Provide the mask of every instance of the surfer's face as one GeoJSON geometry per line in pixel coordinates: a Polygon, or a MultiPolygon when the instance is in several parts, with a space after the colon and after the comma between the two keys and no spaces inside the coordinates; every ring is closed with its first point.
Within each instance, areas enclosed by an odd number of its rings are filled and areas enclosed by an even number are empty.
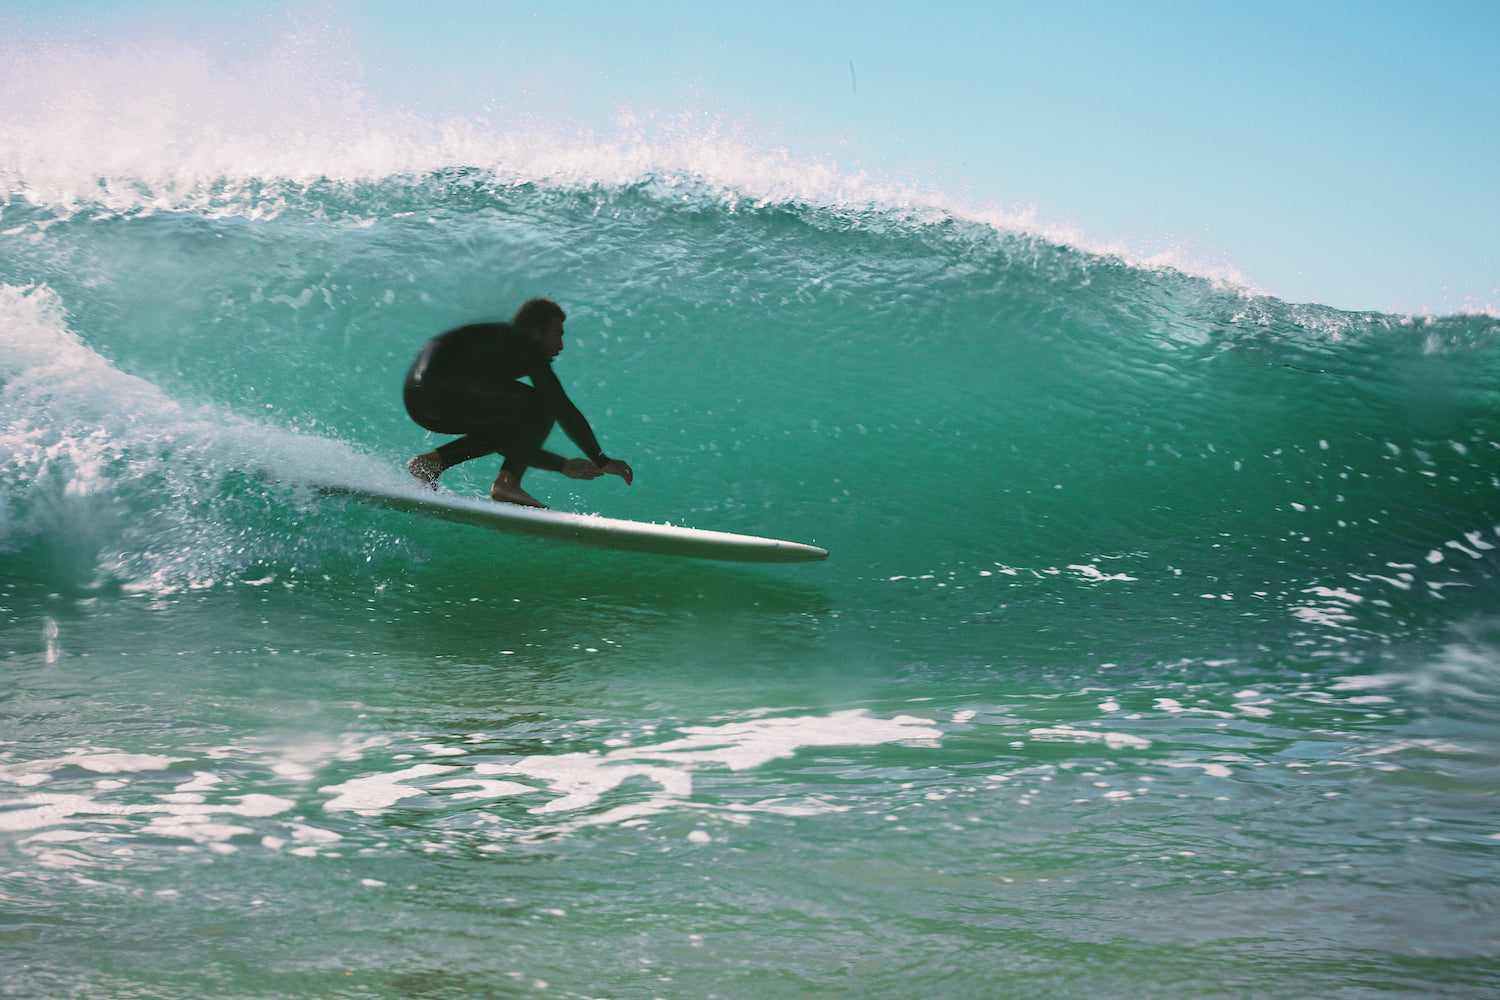
{"type": "Polygon", "coordinates": [[[564,323],[560,320],[553,320],[550,325],[542,329],[534,335],[537,342],[549,358],[556,358],[563,348],[564,323]]]}

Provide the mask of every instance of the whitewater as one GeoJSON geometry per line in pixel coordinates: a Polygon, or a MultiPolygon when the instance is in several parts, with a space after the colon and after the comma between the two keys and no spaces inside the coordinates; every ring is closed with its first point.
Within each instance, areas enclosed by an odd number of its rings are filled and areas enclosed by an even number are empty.
{"type": "MultiPolygon", "coordinates": [[[[1500,810],[1494,798],[1500,739],[1500,319],[1345,312],[1266,296],[1226,269],[1100,245],[1017,212],[969,209],[938,195],[795,157],[709,121],[626,121],[610,136],[378,109],[339,68],[285,54],[227,83],[191,51],[91,57],[63,49],[27,53],[4,68],[0,185],[0,997],[1475,997],[1500,989],[1500,810]],[[411,424],[399,402],[404,370],[427,337],[461,323],[503,318],[532,294],[555,297],[570,314],[558,375],[635,485],[529,474],[527,488],[559,509],[809,541],[832,552],[815,566],[741,567],[570,547],[365,507],[308,489],[308,479],[399,485],[407,458],[442,441],[411,424]]],[[[446,489],[482,496],[495,467],[481,459],[444,476],[446,489]]]]}

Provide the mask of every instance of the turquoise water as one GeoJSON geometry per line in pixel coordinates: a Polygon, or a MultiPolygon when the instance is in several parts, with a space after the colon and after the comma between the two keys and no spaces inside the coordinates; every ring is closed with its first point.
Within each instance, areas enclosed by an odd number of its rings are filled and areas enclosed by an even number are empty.
{"type": "MultiPolygon", "coordinates": [[[[729,184],[711,170],[646,164],[598,147],[590,160],[407,169],[260,175],[185,162],[58,183],[41,160],[8,169],[0,219],[0,651],[0,995],[32,997],[1471,997],[1500,990],[1500,739],[1500,323],[1488,316],[1403,317],[1289,304],[1165,266],[1150,267],[893,197],[835,198],[823,183],[729,184]],[[299,477],[399,483],[405,458],[436,443],[402,413],[398,387],[414,351],[435,331],[510,311],[531,294],[553,295],[570,313],[559,373],[611,454],[632,462],[636,485],[531,474],[527,487],[558,508],[798,539],[832,551],[823,564],[754,568],[621,554],[516,538],[318,497],[299,477]]],[[[486,459],[444,477],[451,490],[482,494],[495,468],[486,459]]]]}

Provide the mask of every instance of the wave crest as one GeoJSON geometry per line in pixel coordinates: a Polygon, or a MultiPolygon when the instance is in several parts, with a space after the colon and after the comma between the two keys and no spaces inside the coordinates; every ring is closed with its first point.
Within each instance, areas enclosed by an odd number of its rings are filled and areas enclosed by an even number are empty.
{"type": "Polygon", "coordinates": [[[98,210],[126,214],[173,210],[259,219],[385,182],[415,187],[463,178],[504,187],[534,185],[559,192],[638,190],[670,204],[736,209],[813,208],[884,226],[963,222],[1121,260],[1140,268],[1178,270],[1246,290],[1252,285],[1232,264],[1178,247],[1143,251],[1119,241],[1096,241],[1072,224],[1045,219],[1033,205],[972,205],[937,189],[888,180],[825,158],[798,157],[776,143],[759,140],[744,126],[705,113],[668,116],[620,111],[609,134],[525,115],[436,119],[376,101],[363,87],[360,61],[336,38],[290,34],[253,56],[203,43],[130,42],[36,46],[10,55],[0,75],[0,197],[65,214],[98,210]]]}

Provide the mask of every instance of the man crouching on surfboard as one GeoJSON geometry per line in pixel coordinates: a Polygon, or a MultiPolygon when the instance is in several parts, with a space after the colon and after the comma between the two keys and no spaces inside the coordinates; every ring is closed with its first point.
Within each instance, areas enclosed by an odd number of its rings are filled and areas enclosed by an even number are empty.
{"type": "Polygon", "coordinates": [[[493,500],[542,508],[546,507],[522,489],[519,482],[530,465],[579,479],[593,479],[606,473],[620,476],[629,485],[634,473],[626,462],[605,457],[585,417],[569,400],[552,369],[552,361],[561,351],[566,314],[553,300],[535,297],[522,305],[510,323],[482,323],[463,326],[434,337],[422,349],[407,374],[403,401],[412,420],[429,431],[463,436],[408,461],[407,468],[422,483],[434,489],[441,472],[470,460],[499,452],[505,460],[489,492],[493,500]],[[567,459],[541,448],[556,422],[589,458],[567,459]],[[518,380],[529,376],[531,386],[518,380]]]}

